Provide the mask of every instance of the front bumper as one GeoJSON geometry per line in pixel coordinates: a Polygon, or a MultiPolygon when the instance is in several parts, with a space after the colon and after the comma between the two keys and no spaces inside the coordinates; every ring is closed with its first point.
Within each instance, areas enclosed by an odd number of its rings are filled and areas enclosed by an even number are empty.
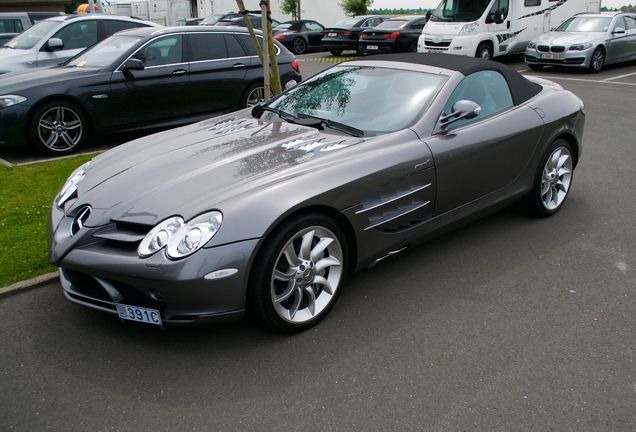
{"type": "Polygon", "coordinates": [[[472,36],[443,36],[435,37],[428,35],[421,35],[418,40],[418,52],[431,53],[441,53],[459,55],[466,55],[471,57],[475,56],[477,49],[477,39],[472,36]]]}
{"type": "Polygon", "coordinates": [[[593,51],[593,48],[585,50],[570,51],[569,50],[558,53],[548,52],[541,52],[533,48],[527,48],[525,52],[525,58],[526,64],[543,65],[554,65],[574,67],[585,68],[589,67],[593,51]]]}
{"type": "Polygon", "coordinates": [[[25,144],[26,142],[27,125],[28,111],[30,107],[24,104],[19,104],[0,109],[0,147],[10,147],[25,144]]]}
{"type": "Polygon", "coordinates": [[[107,231],[113,232],[113,226],[84,227],[74,236],[70,235],[70,225],[74,219],[53,206],[51,213],[49,261],[60,268],[60,279],[66,298],[76,303],[116,315],[116,304],[124,304],[160,310],[163,323],[171,325],[240,318],[244,312],[251,261],[260,240],[252,239],[200,250],[188,257],[180,260],[171,260],[161,251],[145,259],[138,257],[136,249],[139,242],[125,242],[98,237],[107,231]],[[224,278],[214,278],[211,273],[223,269],[236,269],[235,274],[224,278]]]}

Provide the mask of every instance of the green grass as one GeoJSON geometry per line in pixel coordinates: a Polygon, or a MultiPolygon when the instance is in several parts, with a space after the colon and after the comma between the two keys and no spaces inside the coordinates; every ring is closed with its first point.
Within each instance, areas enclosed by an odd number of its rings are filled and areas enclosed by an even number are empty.
{"type": "Polygon", "coordinates": [[[56,270],[47,261],[48,246],[47,233],[47,223],[50,206],[55,196],[71,172],[94,155],[85,155],[51,162],[12,167],[0,166],[0,287],[56,270]]]}

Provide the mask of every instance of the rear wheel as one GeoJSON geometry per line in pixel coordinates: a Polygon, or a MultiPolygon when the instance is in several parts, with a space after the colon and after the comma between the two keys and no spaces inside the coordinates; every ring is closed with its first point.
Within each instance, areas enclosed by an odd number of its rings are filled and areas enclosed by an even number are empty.
{"type": "Polygon", "coordinates": [[[316,324],[327,314],[338,298],[347,271],[347,245],[341,228],[330,218],[322,214],[310,213],[291,219],[275,230],[263,246],[255,263],[250,282],[250,312],[273,328],[287,332],[296,332],[304,330],[316,324]]]}
{"type": "Polygon", "coordinates": [[[408,48],[408,52],[417,52],[418,45],[417,41],[412,41],[408,48]]]}
{"type": "Polygon", "coordinates": [[[590,73],[597,73],[601,71],[604,65],[605,59],[605,50],[601,47],[597,47],[593,53],[591,59],[589,69],[590,73]]]}
{"type": "Polygon", "coordinates": [[[297,38],[293,41],[292,46],[292,50],[294,54],[299,55],[303,54],[305,53],[307,49],[307,45],[306,41],[302,38],[297,38]]]}
{"type": "Polygon", "coordinates": [[[247,108],[252,107],[256,105],[265,101],[265,91],[263,83],[258,83],[250,86],[245,93],[241,104],[241,108],[247,108]]]}
{"type": "Polygon", "coordinates": [[[476,52],[475,57],[485,59],[491,59],[493,56],[493,50],[490,44],[486,42],[481,42],[478,46],[476,52]]]}
{"type": "Polygon", "coordinates": [[[88,130],[85,117],[81,110],[75,105],[65,101],[52,101],[41,106],[34,113],[31,119],[29,128],[31,141],[37,149],[47,154],[60,155],[69,154],[85,143],[88,130]]]}

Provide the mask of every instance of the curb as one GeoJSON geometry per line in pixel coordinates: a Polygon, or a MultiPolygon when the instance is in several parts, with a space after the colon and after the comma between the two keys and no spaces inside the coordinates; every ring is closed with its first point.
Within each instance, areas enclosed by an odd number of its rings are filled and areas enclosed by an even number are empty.
{"type": "Polygon", "coordinates": [[[0,298],[6,297],[25,291],[45,285],[56,280],[59,276],[58,272],[53,272],[42,275],[36,277],[28,280],[18,282],[4,287],[0,287],[0,298]]]}

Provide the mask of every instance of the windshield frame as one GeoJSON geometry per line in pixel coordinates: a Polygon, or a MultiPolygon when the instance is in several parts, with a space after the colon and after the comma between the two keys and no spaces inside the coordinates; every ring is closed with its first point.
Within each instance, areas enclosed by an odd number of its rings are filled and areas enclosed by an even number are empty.
{"type": "MultiPolygon", "coordinates": [[[[460,16],[458,15],[445,17],[443,14],[445,7],[449,1],[463,1],[461,0],[441,0],[437,8],[433,11],[431,16],[430,21],[435,22],[472,22],[480,20],[490,9],[490,5],[492,2],[492,0],[481,0],[485,2],[484,3],[483,8],[479,14],[480,15],[460,16]]],[[[464,0],[468,3],[470,0],[464,0]]],[[[473,0],[471,3],[475,2],[473,0]]]]}
{"type": "Polygon", "coordinates": [[[37,47],[39,49],[41,45],[47,41],[52,33],[58,29],[63,21],[57,20],[42,20],[33,26],[25,30],[4,44],[5,47],[18,50],[30,50],[37,47]],[[32,33],[42,28],[48,27],[44,32],[40,33],[39,37],[32,45],[25,47],[20,47],[16,46],[17,42],[23,38],[27,40],[32,33]]]}
{"type": "Polygon", "coordinates": [[[553,30],[561,33],[565,32],[582,33],[606,33],[610,31],[612,27],[614,21],[613,17],[605,16],[588,16],[582,15],[580,16],[574,16],[568,19],[553,30]],[[588,30],[575,30],[567,29],[559,30],[568,24],[568,26],[577,20],[592,20],[592,19],[600,22],[605,21],[608,23],[607,30],[600,30],[596,31],[588,30]]]}
{"type": "MultiPolygon", "coordinates": [[[[408,69],[398,67],[384,66],[377,66],[354,64],[339,64],[321,72],[291,89],[286,91],[264,104],[264,106],[280,110],[285,114],[295,117],[300,114],[300,117],[313,115],[309,113],[299,113],[287,112],[283,107],[279,107],[281,101],[287,96],[297,91],[304,86],[308,85],[326,75],[332,73],[337,69],[373,69],[390,70],[398,72],[406,72],[416,74],[428,75],[432,77],[439,78],[439,82],[430,93],[427,100],[412,118],[405,124],[396,129],[390,130],[377,130],[367,129],[354,124],[347,123],[347,119],[339,118],[325,118],[348,126],[359,129],[364,133],[364,137],[380,136],[398,132],[411,128],[422,121],[426,116],[426,114],[437,99],[441,91],[445,88],[452,75],[441,74],[416,68],[408,69]]],[[[267,115],[275,116],[275,114],[271,113],[267,115]]],[[[321,115],[315,114],[312,116],[319,116],[321,115]]]]}

